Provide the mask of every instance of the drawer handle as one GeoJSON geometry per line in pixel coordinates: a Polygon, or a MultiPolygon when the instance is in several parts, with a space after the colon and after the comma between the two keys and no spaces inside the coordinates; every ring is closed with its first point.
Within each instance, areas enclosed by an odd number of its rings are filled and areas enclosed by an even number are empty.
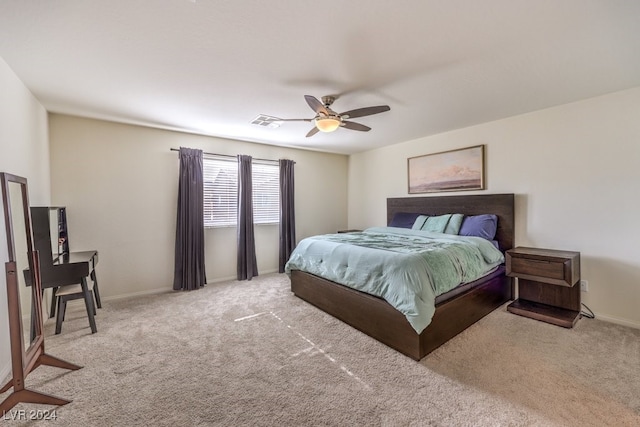
{"type": "Polygon", "coordinates": [[[545,264],[551,264],[551,261],[545,260],[527,259],[523,261],[526,262],[538,263],[545,264]]]}

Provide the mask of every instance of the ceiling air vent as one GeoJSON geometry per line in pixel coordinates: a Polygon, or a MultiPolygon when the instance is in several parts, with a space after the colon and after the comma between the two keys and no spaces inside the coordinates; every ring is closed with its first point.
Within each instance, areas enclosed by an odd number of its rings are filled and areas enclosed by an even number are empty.
{"type": "Polygon", "coordinates": [[[282,119],[262,114],[256,117],[251,123],[257,125],[269,128],[276,128],[280,127],[282,123],[282,119]]]}

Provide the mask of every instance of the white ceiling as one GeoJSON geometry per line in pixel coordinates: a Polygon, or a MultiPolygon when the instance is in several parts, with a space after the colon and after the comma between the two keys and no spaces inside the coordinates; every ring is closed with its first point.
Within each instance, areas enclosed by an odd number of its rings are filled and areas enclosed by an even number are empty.
{"type": "Polygon", "coordinates": [[[357,0],[324,2],[303,0],[120,0],[98,1],[76,0],[2,0],[0,7],[0,56],[49,111],[112,120],[236,139],[340,153],[353,153],[608,93],[640,85],[640,0],[357,0]],[[287,122],[273,130],[249,123],[261,113],[284,118],[311,118],[315,115],[303,98],[304,94],[319,97],[330,94],[342,95],[332,106],[337,112],[386,103],[392,111],[352,120],[373,127],[369,133],[343,129],[305,139],[310,122],[287,122]]]}

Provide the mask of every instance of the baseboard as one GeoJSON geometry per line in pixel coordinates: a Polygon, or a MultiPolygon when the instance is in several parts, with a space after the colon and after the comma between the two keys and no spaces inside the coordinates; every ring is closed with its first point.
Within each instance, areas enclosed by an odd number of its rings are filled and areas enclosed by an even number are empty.
{"type": "Polygon", "coordinates": [[[595,318],[600,320],[625,326],[631,327],[636,329],[640,329],[640,323],[626,319],[619,318],[617,317],[599,313],[595,313],[595,318]]]}
{"type": "Polygon", "coordinates": [[[230,277],[215,278],[217,279],[209,280],[208,279],[207,284],[221,283],[222,282],[237,280],[237,276],[228,276],[230,277]]]}
{"type": "Polygon", "coordinates": [[[143,296],[153,295],[165,293],[173,291],[173,287],[168,287],[164,288],[159,288],[150,290],[128,293],[105,297],[101,297],[101,301],[112,301],[131,298],[143,296]]]}
{"type": "MultiPolygon", "coordinates": [[[[131,298],[165,293],[174,291],[172,287],[163,287],[165,288],[160,288],[144,291],[135,292],[110,296],[102,298],[102,300],[107,301],[111,301],[131,298]]],[[[232,276],[228,277],[225,277],[213,279],[208,281],[207,284],[212,284],[236,280],[236,276],[232,276]]],[[[263,272],[261,274],[265,274],[278,273],[278,269],[271,269],[263,272]]]]}
{"type": "Polygon", "coordinates": [[[277,269],[270,269],[272,270],[268,270],[261,273],[262,274],[266,274],[279,273],[279,270],[277,269]]]}
{"type": "MultiPolygon", "coordinates": [[[[229,281],[232,281],[237,280],[237,276],[233,276],[231,277],[225,277],[207,281],[207,284],[211,284],[229,281]]],[[[278,269],[272,269],[260,272],[259,271],[259,276],[262,275],[270,274],[274,273],[278,273],[278,269]]]]}

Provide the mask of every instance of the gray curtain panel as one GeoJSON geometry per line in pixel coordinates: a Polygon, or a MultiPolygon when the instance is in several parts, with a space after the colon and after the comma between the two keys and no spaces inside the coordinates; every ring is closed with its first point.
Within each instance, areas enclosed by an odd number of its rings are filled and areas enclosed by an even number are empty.
{"type": "Polygon", "coordinates": [[[253,276],[258,276],[255,246],[253,215],[252,192],[252,160],[251,156],[243,155],[238,155],[238,207],[237,230],[237,280],[251,280],[253,276]]]}
{"type": "Polygon", "coordinates": [[[175,251],[175,264],[173,290],[192,290],[200,288],[206,284],[204,248],[203,197],[203,155],[202,150],[186,148],[181,147],[179,151],[180,164],[175,251]]]}
{"type": "Polygon", "coordinates": [[[295,218],[294,199],[294,161],[285,159],[279,159],[280,184],[280,211],[279,234],[279,273],[285,272],[285,266],[292,252],[296,245],[295,218]]]}

